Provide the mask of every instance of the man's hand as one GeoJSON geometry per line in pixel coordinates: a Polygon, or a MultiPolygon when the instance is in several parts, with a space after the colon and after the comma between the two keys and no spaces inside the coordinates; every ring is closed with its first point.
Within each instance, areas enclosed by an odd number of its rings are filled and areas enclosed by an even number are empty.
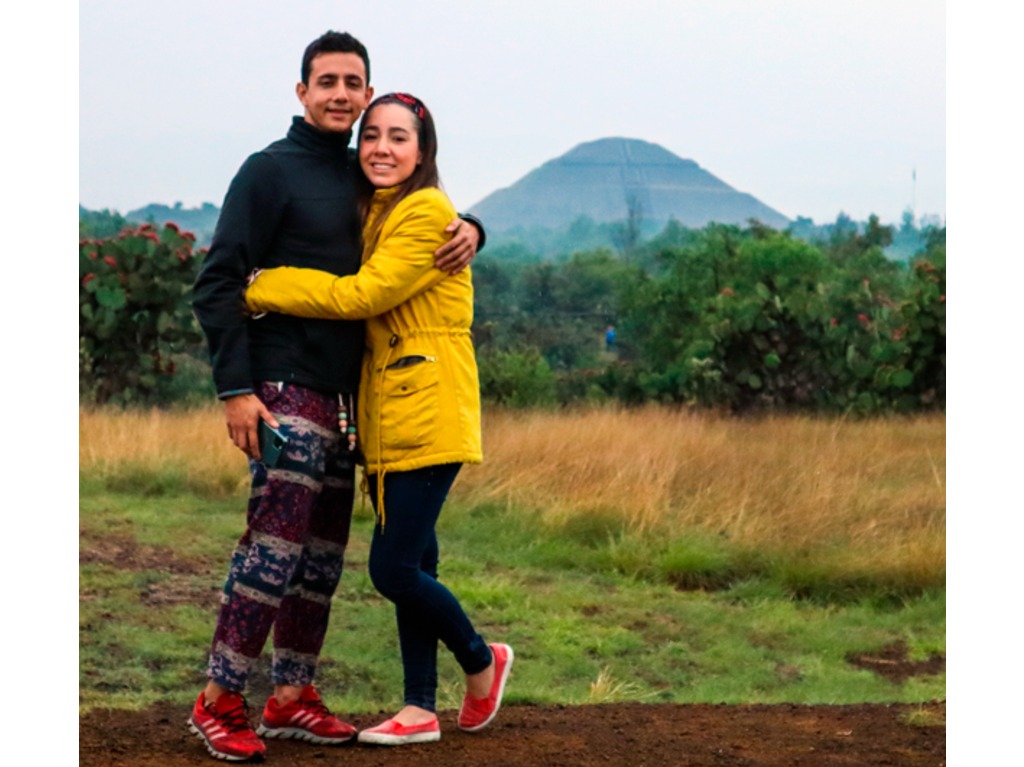
{"type": "Polygon", "coordinates": [[[241,394],[224,399],[226,421],[229,435],[233,443],[249,457],[259,461],[261,457],[258,436],[258,423],[261,418],[274,428],[278,428],[279,424],[267,408],[255,394],[241,394]]]}
{"type": "Polygon", "coordinates": [[[435,252],[435,267],[452,275],[456,275],[468,266],[476,254],[480,237],[479,232],[475,226],[461,219],[457,219],[446,227],[445,232],[453,235],[451,239],[435,252]]]}

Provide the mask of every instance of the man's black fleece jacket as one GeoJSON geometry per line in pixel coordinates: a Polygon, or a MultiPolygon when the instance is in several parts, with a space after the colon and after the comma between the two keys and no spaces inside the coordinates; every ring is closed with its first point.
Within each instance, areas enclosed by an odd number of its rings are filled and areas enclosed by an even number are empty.
{"type": "Polygon", "coordinates": [[[215,384],[220,397],[253,390],[259,381],[284,381],[327,392],[354,392],[357,388],[364,345],[364,322],[305,319],[272,313],[255,321],[247,316],[242,292],[248,275],[256,268],[287,266],[315,268],[341,276],[357,273],[361,262],[361,226],[355,203],[356,158],[348,147],[351,134],[332,134],[320,131],[297,116],[285,138],[248,157],[229,187],[208,254],[200,270],[194,288],[193,308],[208,340],[215,384]]]}

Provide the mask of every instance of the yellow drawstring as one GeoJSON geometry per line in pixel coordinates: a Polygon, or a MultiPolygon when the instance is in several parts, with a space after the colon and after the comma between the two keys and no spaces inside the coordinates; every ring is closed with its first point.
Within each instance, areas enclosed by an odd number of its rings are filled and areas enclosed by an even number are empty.
{"type": "Polygon", "coordinates": [[[400,340],[397,334],[392,333],[388,346],[388,350],[380,369],[378,387],[377,432],[377,512],[380,519],[381,534],[383,534],[386,520],[384,501],[384,479],[386,470],[383,465],[382,428],[382,414],[384,398],[384,379],[393,349],[400,340]]]}
{"type": "Polygon", "coordinates": [[[364,511],[366,507],[366,500],[369,494],[369,485],[367,472],[364,467],[359,486],[361,498],[361,511],[364,511]]]}

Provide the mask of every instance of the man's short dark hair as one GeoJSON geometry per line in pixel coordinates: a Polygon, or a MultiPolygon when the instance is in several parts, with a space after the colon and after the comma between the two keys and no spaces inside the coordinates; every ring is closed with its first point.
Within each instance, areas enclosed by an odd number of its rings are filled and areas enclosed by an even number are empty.
{"type": "Polygon", "coordinates": [[[370,64],[367,50],[363,44],[347,32],[341,33],[333,31],[329,31],[308,45],[303,56],[301,68],[301,81],[308,86],[313,59],[320,54],[329,53],[354,53],[359,55],[364,62],[366,73],[366,84],[369,85],[370,79],[370,64]]]}

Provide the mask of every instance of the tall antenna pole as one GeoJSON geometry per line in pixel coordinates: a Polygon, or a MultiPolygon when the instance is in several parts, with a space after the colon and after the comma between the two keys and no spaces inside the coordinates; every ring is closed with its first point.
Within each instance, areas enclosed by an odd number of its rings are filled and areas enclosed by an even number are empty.
{"type": "Polygon", "coordinates": [[[912,203],[911,210],[914,220],[915,226],[917,222],[916,211],[916,162],[912,171],[912,203]]]}

